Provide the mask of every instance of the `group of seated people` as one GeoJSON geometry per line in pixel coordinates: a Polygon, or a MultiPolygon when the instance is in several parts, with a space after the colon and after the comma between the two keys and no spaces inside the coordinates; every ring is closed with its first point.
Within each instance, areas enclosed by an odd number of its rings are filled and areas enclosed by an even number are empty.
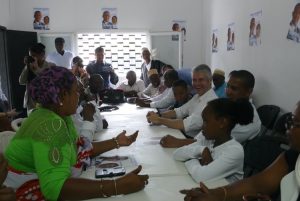
{"type": "MultiPolygon", "coordinates": [[[[91,180],[78,177],[85,166],[91,165],[91,158],[110,150],[131,145],[138,136],[138,131],[127,136],[125,130],[112,139],[98,142],[94,140],[94,134],[108,127],[108,123],[100,113],[98,108],[101,104],[101,92],[109,87],[109,83],[118,83],[118,77],[110,65],[104,61],[104,51],[102,47],[95,49],[96,61],[83,68],[82,59],[78,57],[74,57],[72,70],[57,66],[45,60],[45,47],[38,44],[30,49],[30,55],[35,59],[31,62],[25,59],[26,65],[20,77],[20,83],[26,85],[25,103],[27,108],[30,112],[28,118],[24,121],[5,151],[4,156],[0,155],[0,181],[2,185],[0,192],[0,200],[80,200],[101,197],[107,197],[136,192],[144,188],[148,183],[148,175],[140,175],[141,166],[121,178],[109,180],[91,180]]],[[[157,112],[151,111],[146,114],[147,121],[154,125],[161,125],[182,131],[186,138],[182,139],[176,138],[171,135],[164,136],[160,141],[161,146],[165,148],[176,148],[173,154],[174,160],[183,161],[191,177],[201,186],[196,188],[181,191],[185,196],[185,200],[223,201],[228,200],[241,200],[244,194],[272,194],[278,189],[281,181],[284,177],[298,167],[299,144],[300,110],[299,103],[287,127],[291,149],[280,155],[277,160],[264,171],[247,179],[243,179],[243,164],[244,158],[243,143],[256,137],[260,131],[261,123],[255,107],[251,102],[251,95],[254,89],[255,81],[253,74],[246,70],[235,70],[231,72],[226,84],[223,70],[217,70],[212,74],[210,67],[204,64],[194,67],[191,72],[192,90],[189,90],[188,83],[180,78],[179,72],[157,60],[151,60],[149,49],[143,49],[143,57],[145,61],[142,66],[141,80],[137,80],[135,72],[129,71],[126,77],[128,81],[120,84],[118,88],[123,90],[128,97],[136,97],[136,106],[156,108],[157,112]],[[216,180],[226,178],[230,185],[209,190],[202,182],[210,180],[216,180]],[[189,95],[191,91],[195,92],[193,96],[189,95]]],[[[14,116],[15,110],[3,113],[0,116],[14,116]]],[[[296,201],[298,196],[298,186],[297,190],[296,201]]]]}

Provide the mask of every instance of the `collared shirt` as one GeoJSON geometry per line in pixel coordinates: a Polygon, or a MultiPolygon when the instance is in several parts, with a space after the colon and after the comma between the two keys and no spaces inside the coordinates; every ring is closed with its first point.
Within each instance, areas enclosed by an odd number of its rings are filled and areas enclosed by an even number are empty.
{"type": "Polygon", "coordinates": [[[123,82],[116,88],[119,89],[120,89],[124,91],[124,92],[135,91],[138,93],[143,92],[145,90],[145,86],[143,81],[142,80],[138,80],[131,86],[129,85],[127,80],[123,82]]]}
{"type": "Polygon", "coordinates": [[[151,67],[151,59],[150,61],[147,65],[145,61],[145,65],[147,69],[147,71],[149,71],[151,67]]]}
{"type": "Polygon", "coordinates": [[[213,88],[216,94],[219,98],[226,98],[227,97],[226,92],[226,88],[227,84],[225,81],[220,87],[216,88],[215,87],[213,88]]]}
{"type": "Polygon", "coordinates": [[[165,88],[164,90],[159,90],[163,87],[160,87],[163,85],[161,82],[159,86],[155,88],[156,87],[152,87],[154,86],[150,83],[146,89],[142,92],[138,93],[138,96],[141,97],[148,97],[153,98],[159,95],[164,92],[165,88]]]}
{"type": "Polygon", "coordinates": [[[64,54],[62,55],[60,54],[56,51],[51,53],[47,56],[46,60],[50,62],[52,62],[56,64],[58,66],[64,67],[68,69],[71,69],[73,56],[73,53],[68,51],[64,51],[64,54]]]}
{"type": "Polygon", "coordinates": [[[109,88],[109,83],[116,84],[118,81],[118,77],[116,73],[114,71],[111,65],[111,64],[105,62],[101,63],[94,61],[93,60],[86,68],[87,72],[91,75],[96,74],[100,74],[104,80],[104,86],[106,89],[109,88]]]}
{"type": "Polygon", "coordinates": [[[243,178],[243,171],[244,151],[242,146],[234,138],[218,146],[213,147],[215,141],[207,140],[201,133],[195,137],[197,141],[189,145],[185,146],[179,148],[174,151],[173,155],[176,160],[185,162],[185,166],[187,170],[194,180],[198,183],[201,181],[215,180],[219,180],[225,178],[231,183],[232,182],[239,180],[243,178]],[[207,165],[202,165],[198,162],[205,147],[209,149],[212,155],[213,161],[207,165]]]}
{"type": "Polygon", "coordinates": [[[211,89],[201,96],[199,94],[195,94],[193,98],[188,102],[182,106],[178,108],[174,109],[176,116],[177,119],[183,119],[184,129],[186,133],[192,137],[194,137],[200,130],[203,124],[202,115],[201,115],[203,110],[209,101],[216,99],[217,97],[215,93],[212,89],[211,89]]]}
{"type": "Polygon", "coordinates": [[[290,24],[290,27],[288,31],[287,38],[296,42],[300,42],[300,29],[299,27],[292,24],[291,26],[290,24]]]}
{"type": "Polygon", "coordinates": [[[241,143],[254,138],[255,137],[259,134],[261,127],[261,121],[258,114],[256,109],[254,105],[252,103],[252,106],[254,110],[254,115],[253,122],[247,125],[243,125],[237,124],[233,129],[231,133],[232,137],[236,139],[235,140],[241,143]]]}
{"type": "Polygon", "coordinates": [[[112,29],[113,28],[113,24],[110,22],[108,22],[102,21],[102,28],[105,29],[112,29]]]}
{"type": "Polygon", "coordinates": [[[163,93],[151,99],[150,107],[152,108],[156,108],[160,109],[163,108],[167,108],[175,104],[175,99],[174,94],[172,88],[167,88],[163,93]]]}

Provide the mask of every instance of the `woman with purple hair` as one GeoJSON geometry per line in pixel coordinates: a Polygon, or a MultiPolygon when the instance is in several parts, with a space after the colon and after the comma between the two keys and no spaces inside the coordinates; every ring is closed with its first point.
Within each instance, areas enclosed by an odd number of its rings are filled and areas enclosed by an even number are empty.
{"type": "Polygon", "coordinates": [[[112,139],[100,142],[93,142],[89,151],[79,153],[82,138],[79,137],[74,126],[70,116],[76,112],[79,94],[76,79],[72,72],[65,68],[61,67],[53,67],[44,70],[35,78],[29,83],[29,92],[34,101],[40,104],[32,112],[22,125],[8,146],[5,152],[5,156],[8,162],[8,175],[4,183],[5,185],[14,188],[16,191],[17,200],[80,200],[101,197],[106,197],[121,194],[129,194],[143,189],[148,182],[148,175],[139,175],[141,165],[135,170],[120,178],[113,180],[94,180],[79,178],[75,178],[72,174],[72,167],[81,167],[83,160],[121,146],[128,146],[136,140],[137,132],[129,136],[122,135],[112,139]]]}

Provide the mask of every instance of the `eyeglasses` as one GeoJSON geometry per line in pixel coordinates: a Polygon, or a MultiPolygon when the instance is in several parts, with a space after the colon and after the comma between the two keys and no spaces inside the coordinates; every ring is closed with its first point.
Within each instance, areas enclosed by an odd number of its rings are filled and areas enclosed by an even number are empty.
{"type": "Polygon", "coordinates": [[[300,122],[295,122],[294,120],[295,116],[291,114],[292,115],[287,116],[286,120],[285,125],[286,130],[289,130],[293,128],[300,128],[300,122]]]}

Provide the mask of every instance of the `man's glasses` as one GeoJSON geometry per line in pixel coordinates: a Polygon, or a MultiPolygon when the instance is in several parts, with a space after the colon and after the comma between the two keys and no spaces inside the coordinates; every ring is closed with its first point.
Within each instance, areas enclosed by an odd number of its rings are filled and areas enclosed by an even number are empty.
{"type": "Polygon", "coordinates": [[[286,120],[285,125],[286,130],[289,130],[293,128],[300,128],[300,122],[295,122],[294,119],[294,115],[290,114],[292,115],[287,116],[286,120]]]}

